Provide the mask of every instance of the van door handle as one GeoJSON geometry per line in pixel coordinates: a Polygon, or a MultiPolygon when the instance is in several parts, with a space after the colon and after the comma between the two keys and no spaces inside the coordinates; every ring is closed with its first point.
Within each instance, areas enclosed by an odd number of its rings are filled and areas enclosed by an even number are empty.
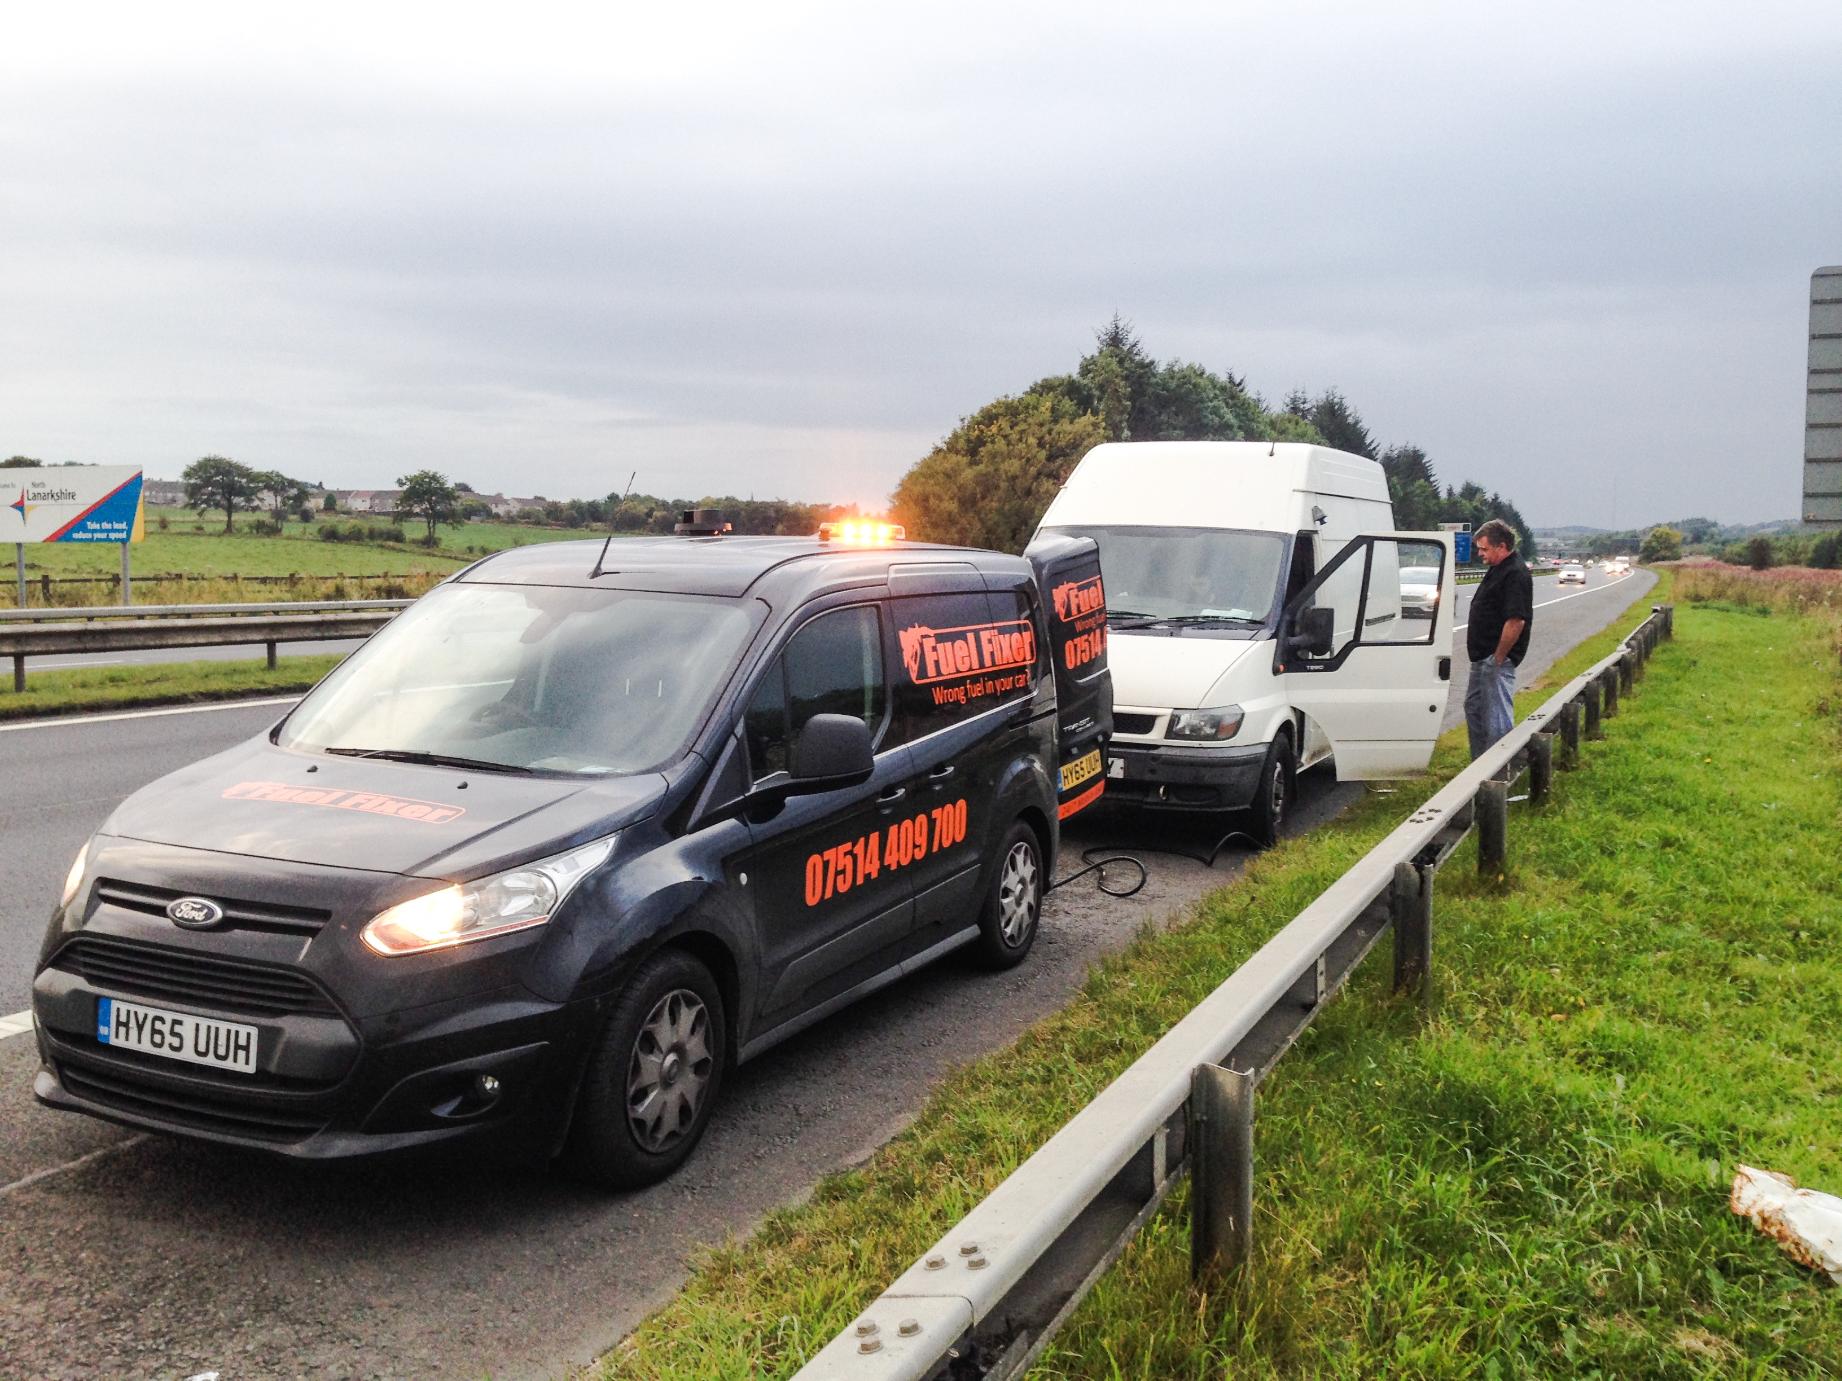
{"type": "Polygon", "coordinates": [[[927,778],[928,782],[943,782],[950,778],[954,775],[956,768],[954,764],[946,764],[929,772],[927,778]]]}
{"type": "Polygon", "coordinates": [[[907,794],[907,788],[899,786],[888,789],[877,796],[876,801],[877,805],[882,806],[893,805],[903,800],[907,794]]]}

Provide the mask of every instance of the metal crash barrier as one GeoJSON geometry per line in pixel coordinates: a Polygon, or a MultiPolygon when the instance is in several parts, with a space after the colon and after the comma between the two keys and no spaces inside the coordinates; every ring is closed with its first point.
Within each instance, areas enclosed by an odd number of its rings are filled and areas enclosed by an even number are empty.
{"type": "Polygon", "coordinates": [[[1531,800],[1547,798],[1555,765],[1577,764],[1583,739],[1599,738],[1659,642],[1673,635],[1673,606],[1657,606],[1611,655],[1572,681],[1427,801],[1268,942],[943,1236],[798,1373],[799,1381],[917,1381],[941,1376],[1007,1378],[1020,1376],[1164,1200],[1186,1167],[1192,1176],[1192,1268],[1201,1276],[1235,1268],[1248,1259],[1252,1240],[1254,1114],[1257,1086],[1386,932],[1392,931],[1394,986],[1425,993],[1433,954],[1435,876],[1460,841],[1475,827],[1480,871],[1495,875],[1507,865],[1509,788],[1526,772],[1531,800]]]}
{"type": "Polygon", "coordinates": [[[407,599],[79,608],[0,611],[0,655],[12,657],[14,692],[25,691],[27,656],[75,656],[114,651],[266,644],[268,668],[275,669],[278,643],[368,637],[414,601],[407,599]]]}

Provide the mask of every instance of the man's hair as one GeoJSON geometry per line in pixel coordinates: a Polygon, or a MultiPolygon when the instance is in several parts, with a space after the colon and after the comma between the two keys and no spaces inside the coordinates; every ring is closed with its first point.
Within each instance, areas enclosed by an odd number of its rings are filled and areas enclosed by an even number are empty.
{"type": "Polygon", "coordinates": [[[1517,536],[1513,528],[1502,520],[1493,518],[1480,525],[1474,535],[1479,538],[1488,538],[1493,545],[1502,546],[1513,552],[1517,544],[1517,536]]]}

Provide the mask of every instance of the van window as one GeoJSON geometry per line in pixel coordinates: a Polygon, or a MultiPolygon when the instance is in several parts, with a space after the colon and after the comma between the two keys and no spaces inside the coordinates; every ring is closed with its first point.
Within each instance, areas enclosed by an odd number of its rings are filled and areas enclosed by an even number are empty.
{"type": "Polygon", "coordinates": [[[956,592],[897,598],[890,603],[898,660],[895,699],[898,742],[911,742],[950,726],[997,703],[972,694],[973,684],[980,679],[975,664],[979,633],[992,622],[991,607],[985,592],[956,592]]]}
{"type": "Polygon", "coordinates": [[[1281,534],[1261,531],[1188,527],[1110,526],[1067,526],[1044,530],[1096,540],[1106,580],[1107,606],[1115,629],[1128,629],[1135,618],[1188,631],[1245,636],[1268,621],[1279,596],[1286,543],[1281,534]]]}
{"type": "Polygon", "coordinates": [[[1444,548],[1440,543],[1379,537],[1356,538],[1332,559],[1305,599],[1306,606],[1334,610],[1332,650],[1320,657],[1301,653],[1301,661],[1338,662],[1353,645],[1431,644],[1444,567],[1444,548]]]}
{"type": "Polygon", "coordinates": [[[659,593],[457,582],[433,590],[382,629],[315,688],[281,726],[275,741],[291,749],[357,755],[435,755],[516,771],[603,774],[652,770],[682,752],[725,683],[760,616],[734,600],[659,593]]]}
{"type": "Polygon", "coordinates": [[[860,606],[823,613],[799,628],[758,685],[744,718],[752,775],[756,781],[787,769],[790,743],[813,716],[821,713],[850,715],[862,719],[874,734],[883,722],[887,700],[880,619],[874,606],[860,606]]]}

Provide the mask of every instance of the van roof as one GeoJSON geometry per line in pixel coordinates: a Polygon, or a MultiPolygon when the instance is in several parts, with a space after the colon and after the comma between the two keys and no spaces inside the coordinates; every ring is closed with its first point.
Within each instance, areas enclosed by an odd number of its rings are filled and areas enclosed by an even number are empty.
{"type": "Polygon", "coordinates": [[[1311,495],[1328,495],[1387,504],[1389,499],[1385,473],[1375,460],[1327,447],[1293,442],[1200,442],[1106,442],[1084,455],[1043,520],[1044,524],[1109,522],[1125,525],[1191,525],[1200,521],[1217,526],[1289,531],[1297,527],[1311,495]]]}
{"type": "Polygon", "coordinates": [[[454,580],[472,583],[521,584],[658,591],[736,597],[762,583],[799,585],[802,597],[812,586],[869,582],[886,578],[893,566],[954,567],[972,573],[1014,576],[1029,569],[1022,558],[979,549],[903,541],[871,546],[819,541],[817,537],[722,536],[618,537],[609,543],[600,574],[595,574],[604,539],[529,544],[491,555],[457,573],[454,580]]]}

